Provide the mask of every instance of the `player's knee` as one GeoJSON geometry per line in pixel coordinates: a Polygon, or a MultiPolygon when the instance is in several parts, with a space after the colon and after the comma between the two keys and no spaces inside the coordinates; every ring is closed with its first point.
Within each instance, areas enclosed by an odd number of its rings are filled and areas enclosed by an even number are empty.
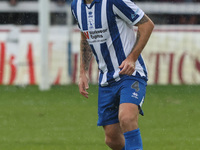
{"type": "Polygon", "coordinates": [[[125,131],[125,129],[129,130],[133,130],[138,128],[138,121],[137,116],[130,116],[126,115],[122,115],[120,116],[119,117],[120,125],[123,131],[125,131]]]}

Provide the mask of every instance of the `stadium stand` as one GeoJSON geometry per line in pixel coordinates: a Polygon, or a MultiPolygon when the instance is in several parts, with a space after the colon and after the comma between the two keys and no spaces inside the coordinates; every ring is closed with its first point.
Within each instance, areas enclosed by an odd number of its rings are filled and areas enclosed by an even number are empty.
{"type": "MultiPolygon", "coordinates": [[[[30,25],[28,24],[34,25],[38,25],[38,10],[37,6],[38,0],[4,0],[0,1],[0,24],[7,24],[26,25],[30,25]]],[[[51,2],[53,6],[53,11],[51,14],[51,24],[54,25],[54,24],[58,24],[63,25],[61,24],[66,24],[66,12],[65,7],[63,7],[66,1],[64,0],[51,0],[51,2]]]]}
{"type": "MultiPolygon", "coordinates": [[[[155,23],[156,24],[200,24],[200,0],[144,0],[135,0],[135,1],[152,19],[155,23]]],[[[29,24],[36,25],[38,24],[38,20],[37,5],[38,0],[1,0],[0,3],[0,24],[10,24],[25,25],[29,24]]],[[[66,17],[65,2],[66,0],[51,0],[52,5],[51,16],[51,24],[54,25],[58,24],[59,25],[65,25],[66,23],[66,17]]],[[[72,0],[67,0],[69,4],[72,0]]]]}

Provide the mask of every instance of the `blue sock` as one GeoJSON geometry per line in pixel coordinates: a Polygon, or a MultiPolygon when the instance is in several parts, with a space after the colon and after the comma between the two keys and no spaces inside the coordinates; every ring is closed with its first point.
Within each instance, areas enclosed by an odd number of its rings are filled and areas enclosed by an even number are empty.
{"type": "Polygon", "coordinates": [[[141,136],[139,128],[131,131],[129,131],[124,133],[125,141],[125,150],[143,150],[143,148],[141,136]]]}
{"type": "Polygon", "coordinates": [[[124,148],[121,150],[125,150],[125,146],[124,148]]]}

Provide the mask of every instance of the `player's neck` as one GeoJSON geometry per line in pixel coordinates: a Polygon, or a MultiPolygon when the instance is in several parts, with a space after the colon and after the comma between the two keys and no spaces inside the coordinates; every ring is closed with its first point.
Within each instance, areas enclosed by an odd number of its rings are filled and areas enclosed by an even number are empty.
{"type": "Polygon", "coordinates": [[[85,0],[86,5],[87,4],[91,4],[93,0],[85,0]]]}

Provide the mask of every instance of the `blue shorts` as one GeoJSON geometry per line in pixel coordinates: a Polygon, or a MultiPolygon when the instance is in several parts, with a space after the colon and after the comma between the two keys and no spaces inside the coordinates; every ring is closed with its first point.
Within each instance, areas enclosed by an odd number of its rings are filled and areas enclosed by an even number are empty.
{"type": "Polygon", "coordinates": [[[120,81],[112,83],[108,86],[104,87],[99,86],[98,105],[98,120],[97,125],[99,126],[103,126],[112,124],[117,123],[119,122],[118,117],[119,105],[123,103],[132,103],[138,105],[139,111],[142,116],[143,112],[141,108],[144,101],[145,96],[146,92],[146,86],[147,84],[145,80],[141,78],[136,78],[132,76],[124,76],[120,81]]]}

